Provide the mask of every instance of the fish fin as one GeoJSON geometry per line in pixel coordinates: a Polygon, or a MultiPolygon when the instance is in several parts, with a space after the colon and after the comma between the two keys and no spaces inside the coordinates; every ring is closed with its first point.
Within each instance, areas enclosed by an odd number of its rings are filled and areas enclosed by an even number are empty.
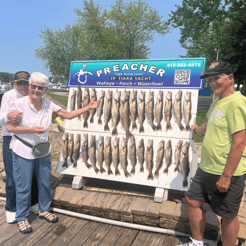
{"type": "Polygon", "coordinates": [[[90,119],[90,123],[94,123],[94,117],[91,117],[90,119]]]}
{"type": "Polygon", "coordinates": [[[140,172],[144,172],[144,167],[141,166],[140,168],[140,172]]]}
{"type": "Polygon", "coordinates": [[[187,180],[184,180],[183,183],[183,187],[187,187],[188,185],[188,184],[187,180]]]}
{"type": "Polygon", "coordinates": [[[168,168],[164,168],[166,169],[162,172],[168,174],[168,168]]]}
{"type": "Polygon", "coordinates": [[[144,127],[143,126],[141,127],[140,125],[139,132],[139,133],[143,132],[144,134],[144,127]]]}
{"type": "Polygon", "coordinates": [[[126,169],[124,172],[126,178],[131,177],[130,173],[126,172],[128,171],[126,169]]]}
{"type": "Polygon", "coordinates": [[[84,128],[88,128],[88,124],[87,121],[84,121],[84,125],[83,126],[84,128]]]}
{"type": "Polygon", "coordinates": [[[101,124],[102,126],[102,122],[101,118],[98,118],[98,124],[101,124]]]}
{"type": "Polygon", "coordinates": [[[137,126],[135,121],[132,125],[132,130],[136,129],[137,131],[137,126]]]}
{"type": "Polygon", "coordinates": [[[90,164],[86,163],[85,164],[88,169],[90,169],[92,166],[90,164]]]}
{"type": "Polygon", "coordinates": [[[159,170],[156,170],[154,174],[154,177],[155,175],[158,179],[159,177],[159,170]]]}
{"type": "Polygon", "coordinates": [[[131,173],[131,174],[135,175],[135,168],[136,167],[132,168],[131,173]]]}
{"type": "Polygon", "coordinates": [[[153,180],[153,175],[154,174],[150,173],[147,178],[147,180],[153,180]]]}
{"type": "Polygon", "coordinates": [[[64,167],[68,168],[67,160],[64,160],[64,164],[61,166],[64,167]]]}
{"type": "Polygon", "coordinates": [[[113,129],[112,134],[112,136],[116,136],[114,135],[118,136],[117,128],[115,129],[113,129]]]}
{"type": "Polygon", "coordinates": [[[179,173],[180,171],[178,165],[176,168],[175,166],[174,172],[178,171],[179,173]]]}
{"type": "Polygon", "coordinates": [[[71,163],[74,163],[74,161],[71,155],[70,159],[71,163]]]}
{"type": "Polygon", "coordinates": [[[146,168],[149,169],[149,164],[148,165],[147,163],[146,168]]]}
{"type": "Polygon", "coordinates": [[[153,123],[152,127],[153,131],[156,131],[157,129],[155,125],[153,123]]]}
{"type": "Polygon", "coordinates": [[[77,162],[74,162],[73,167],[73,168],[77,168],[77,162]]]}
{"type": "Polygon", "coordinates": [[[104,129],[104,131],[109,131],[109,127],[108,124],[105,124],[104,129]]]}
{"type": "Polygon", "coordinates": [[[102,167],[101,166],[100,171],[102,174],[107,171],[102,167]]]}
{"type": "Polygon", "coordinates": [[[188,123],[186,126],[186,130],[189,131],[191,131],[190,125],[188,123]]]}
{"type": "Polygon", "coordinates": [[[157,131],[162,131],[162,129],[161,124],[158,124],[157,127],[157,131]]]}
{"type": "Polygon", "coordinates": [[[116,169],[115,172],[115,176],[119,175],[120,177],[120,173],[118,169],[116,169]]]}
{"type": "Polygon", "coordinates": [[[183,131],[184,129],[183,125],[182,124],[181,122],[179,125],[180,130],[183,131]]]}
{"type": "Polygon", "coordinates": [[[113,173],[111,169],[110,167],[108,170],[108,175],[114,174],[113,173]]]}

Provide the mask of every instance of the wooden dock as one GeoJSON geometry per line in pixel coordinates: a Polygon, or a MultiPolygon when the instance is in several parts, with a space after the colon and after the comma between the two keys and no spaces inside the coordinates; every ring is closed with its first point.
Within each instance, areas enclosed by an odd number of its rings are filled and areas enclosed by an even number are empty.
{"type": "Polygon", "coordinates": [[[33,229],[33,232],[29,234],[24,234],[20,233],[17,224],[7,224],[5,215],[4,214],[5,210],[1,207],[0,212],[0,245],[5,246],[13,246],[17,245],[26,246],[33,245],[37,246],[46,245],[44,246],[53,245],[60,245],[58,246],[67,245],[73,246],[78,245],[84,245],[89,246],[93,245],[108,246],[114,245],[121,246],[157,246],[161,245],[168,246],[186,243],[190,239],[162,234],[148,232],[111,225],[77,218],[60,214],[56,214],[59,218],[59,222],[55,224],[48,223],[44,220],[38,218],[38,216],[31,212],[28,219],[33,229]]]}

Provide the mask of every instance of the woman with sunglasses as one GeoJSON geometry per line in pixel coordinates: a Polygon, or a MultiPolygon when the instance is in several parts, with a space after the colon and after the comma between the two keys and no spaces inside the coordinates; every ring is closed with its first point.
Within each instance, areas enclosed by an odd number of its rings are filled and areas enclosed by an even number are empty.
{"type": "Polygon", "coordinates": [[[16,100],[11,109],[23,112],[21,124],[8,123],[7,128],[8,131],[14,134],[10,146],[13,152],[13,169],[16,186],[16,202],[17,200],[16,217],[20,232],[25,233],[29,233],[33,231],[27,220],[30,208],[31,190],[31,179],[33,171],[35,171],[38,181],[39,195],[39,218],[45,219],[49,222],[56,223],[58,220],[57,216],[49,212],[51,202],[50,183],[51,161],[51,155],[49,149],[47,154],[39,158],[36,157],[35,154],[28,144],[33,146],[39,143],[47,143],[48,139],[48,128],[52,119],[52,113],[56,112],[58,117],[59,116],[66,119],[71,119],[80,115],[92,108],[96,108],[100,105],[100,100],[95,102],[93,101],[86,107],[69,112],[56,105],[48,99],[42,98],[48,89],[49,80],[47,76],[38,72],[34,72],[29,79],[29,96],[16,100]]]}

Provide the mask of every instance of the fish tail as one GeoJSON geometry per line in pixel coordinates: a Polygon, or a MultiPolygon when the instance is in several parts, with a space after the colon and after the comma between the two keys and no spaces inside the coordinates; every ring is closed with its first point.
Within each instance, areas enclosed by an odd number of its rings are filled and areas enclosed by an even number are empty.
{"type": "Polygon", "coordinates": [[[114,174],[113,173],[110,167],[108,169],[108,175],[114,174]]]}
{"type": "Polygon", "coordinates": [[[90,123],[94,123],[94,117],[91,116],[90,119],[90,123]]]}
{"type": "Polygon", "coordinates": [[[168,174],[168,168],[164,168],[166,169],[162,172],[168,174]]]}
{"type": "Polygon", "coordinates": [[[186,126],[186,130],[189,131],[191,131],[190,125],[188,123],[186,126]]]}
{"type": "Polygon", "coordinates": [[[88,128],[88,122],[86,121],[84,121],[84,128],[88,128]]]}
{"type": "Polygon", "coordinates": [[[142,165],[140,168],[140,172],[144,172],[144,167],[142,165]]]}
{"type": "Polygon", "coordinates": [[[171,124],[169,123],[167,123],[166,128],[166,130],[172,129],[171,124]]]}
{"type": "Polygon", "coordinates": [[[120,175],[119,169],[116,169],[115,172],[115,176],[120,175]]]}
{"type": "Polygon", "coordinates": [[[137,131],[137,126],[135,121],[132,125],[132,130],[136,129],[137,131]]]}
{"type": "Polygon", "coordinates": [[[183,131],[184,129],[183,125],[182,124],[181,122],[179,125],[180,130],[183,131]]]}
{"type": "Polygon", "coordinates": [[[100,116],[98,119],[98,124],[101,124],[102,126],[102,121],[100,116]]]}
{"type": "Polygon", "coordinates": [[[73,157],[71,155],[70,158],[71,163],[74,163],[73,157]]]}
{"type": "Polygon", "coordinates": [[[156,132],[157,128],[153,123],[151,126],[154,132],[155,130],[156,132]]]}
{"type": "Polygon", "coordinates": [[[143,132],[144,134],[144,127],[142,126],[140,126],[139,131],[139,133],[143,132]]]}
{"type": "Polygon", "coordinates": [[[104,131],[109,131],[109,127],[108,124],[105,124],[104,129],[104,131]]]}
{"type": "Polygon", "coordinates": [[[97,175],[99,171],[99,169],[97,167],[94,167],[94,169],[96,173],[97,175]]]}
{"type": "Polygon", "coordinates": [[[107,171],[102,167],[101,166],[100,171],[102,174],[107,171]]]}
{"type": "Polygon", "coordinates": [[[66,167],[67,168],[68,167],[67,160],[68,159],[64,159],[64,165],[63,163],[62,167],[66,167]]]}
{"type": "Polygon", "coordinates": [[[150,172],[147,178],[147,180],[153,180],[153,176],[152,172],[150,172]]]}
{"type": "Polygon", "coordinates": [[[131,171],[131,174],[135,175],[135,167],[133,167],[131,171]]]}
{"type": "Polygon", "coordinates": [[[114,135],[118,136],[117,128],[114,128],[112,131],[112,136],[116,136],[114,135]]]}
{"type": "Polygon", "coordinates": [[[159,177],[159,170],[156,170],[154,174],[154,177],[155,175],[158,179],[159,177]]]}
{"type": "Polygon", "coordinates": [[[130,173],[126,170],[124,172],[126,178],[131,177],[130,173]]]}
{"type": "Polygon", "coordinates": [[[127,132],[126,133],[126,138],[128,139],[133,136],[131,132],[129,131],[127,132]]]}
{"type": "Polygon", "coordinates": [[[160,122],[157,126],[157,131],[160,131],[158,130],[162,131],[162,128],[160,122]]]}
{"type": "Polygon", "coordinates": [[[86,162],[85,163],[86,166],[89,170],[92,166],[86,162]]]}
{"type": "Polygon", "coordinates": [[[184,181],[183,179],[183,187],[187,187],[188,186],[188,182],[186,178],[184,181]]]}
{"type": "Polygon", "coordinates": [[[180,166],[176,166],[174,170],[176,173],[176,171],[180,172],[179,167],[180,166]]]}
{"type": "Polygon", "coordinates": [[[73,168],[77,168],[77,161],[75,161],[73,165],[73,168]]]}

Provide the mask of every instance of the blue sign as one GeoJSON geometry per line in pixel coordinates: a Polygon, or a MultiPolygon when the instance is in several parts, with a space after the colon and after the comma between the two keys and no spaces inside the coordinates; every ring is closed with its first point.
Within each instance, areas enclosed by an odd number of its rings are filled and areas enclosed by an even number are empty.
{"type": "Polygon", "coordinates": [[[114,88],[123,88],[127,87],[134,88],[152,89],[177,88],[202,89],[203,85],[202,81],[199,77],[204,73],[205,65],[205,58],[181,58],[177,59],[166,59],[156,60],[152,59],[138,60],[113,60],[101,61],[97,60],[93,61],[72,61],[71,63],[68,87],[79,86],[97,88],[105,88],[109,87],[114,88]]]}

